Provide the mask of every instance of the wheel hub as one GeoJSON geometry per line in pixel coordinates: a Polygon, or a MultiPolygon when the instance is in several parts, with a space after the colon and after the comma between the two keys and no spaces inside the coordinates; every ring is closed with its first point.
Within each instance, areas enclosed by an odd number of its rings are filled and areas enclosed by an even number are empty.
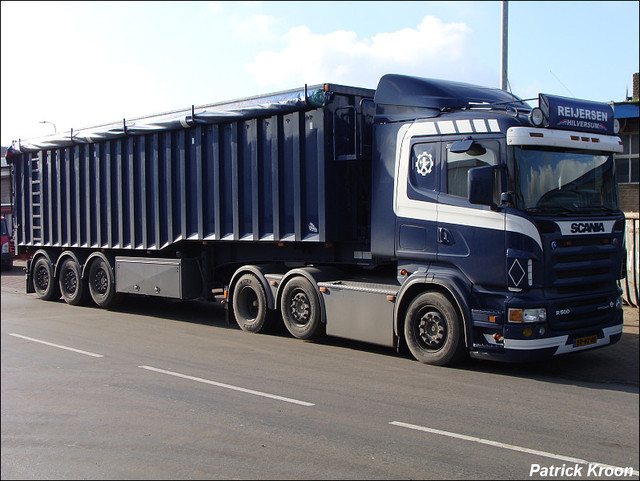
{"type": "Polygon", "coordinates": [[[36,274],[36,280],[38,285],[40,289],[44,290],[48,287],[49,283],[49,276],[47,270],[43,267],[39,269],[38,270],[36,274]]]}
{"type": "Polygon", "coordinates": [[[429,348],[440,348],[444,342],[446,333],[446,325],[443,318],[437,312],[427,312],[421,319],[418,326],[420,338],[429,348]]]}
{"type": "Polygon", "coordinates": [[[72,294],[76,291],[77,287],[77,279],[75,275],[72,271],[68,270],[63,277],[63,282],[64,288],[66,292],[72,294]]]}
{"type": "Polygon", "coordinates": [[[300,324],[304,324],[308,322],[309,318],[309,313],[310,305],[309,300],[305,294],[301,292],[297,292],[292,298],[290,306],[292,315],[296,321],[300,324]]]}
{"type": "Polygon", "coordinates": [[[255,291],[250,287],[244,286],[241,290],[238,295],[239,305],[243,312],[243,316],[249,319],[253,320],[257,317],[259,310],[259,304],[257,295],[255,291]]]}
{"type": "Polygon", "coordinates": [[[108,284],[107,276],[103,269],[99,269],[96,273],[94,277],[94,285],[96,289],[100,294],[104,294],[107,290],[108,284]]]}

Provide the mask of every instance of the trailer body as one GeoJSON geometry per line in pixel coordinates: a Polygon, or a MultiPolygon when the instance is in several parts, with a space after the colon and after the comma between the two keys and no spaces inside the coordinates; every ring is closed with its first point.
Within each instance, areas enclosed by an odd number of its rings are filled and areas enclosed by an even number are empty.
{"type": "Polygon", "coordinates": [[[616,282],[624,270],[624,217],[618,209],[612,155],[622,147],[613,133],[613,111],[609,105],[540,94],[537,110],[508,92],[460,83],[386,74],[376,90],[328,84],[157,115],[19,143],[9,151],[14,171],[19,250],[34,255],[27,268],[27,290],[47,300],[62,297],[72,305],[90,300],[108,308],[123,294],[214,300],[217,289],[224,289],[226,307],[244,331],[262,332],[279,313],[293,336],[307,340],[323,333],[398,348],[403,340],[420,362],[450,364],[467,355],[502,360],[536,359],[615,343],[622,333],[621,294],[616,282]]]}
{"type": "Polygon", "coordinates": [[[204,241],[333,242],[355,238],[346,205],[358,186],[349,182],[351,173],[347,158],[356,154],[354,132],[345,131],[349,126],[333,124],[344,111],[346,117],[355,114],[354,104],[374,93],[363,89],[355,94],[342,92],[353,90],[332,86],[332,103],[310,110],[305,104],[268,115],[257,117],[253,110],[219,117],[216,123],[199,123],[205,115],[196,113],[192,127],[142,133],[135,130],[136,125],[122,125],[123,135],[112,139],[92,142],[60,142],[64,146],[31,154],[30,162],[16,163],[18,213],[20,221],[20,244],[26,246],[66,247],[161,251],[185,240],[204,241]],[[339,145],[333,141],[341,136],[339,145]]]}

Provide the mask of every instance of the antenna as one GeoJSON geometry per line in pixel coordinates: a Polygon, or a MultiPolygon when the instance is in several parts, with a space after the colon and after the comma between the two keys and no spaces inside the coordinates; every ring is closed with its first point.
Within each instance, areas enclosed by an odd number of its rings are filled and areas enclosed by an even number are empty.
{"type": "Polygon", "coordinates": [[[554,73],[550,70],[550,72],[560,83],[572,96],[573,97],[575,97],[575,95],[554,73]]]}

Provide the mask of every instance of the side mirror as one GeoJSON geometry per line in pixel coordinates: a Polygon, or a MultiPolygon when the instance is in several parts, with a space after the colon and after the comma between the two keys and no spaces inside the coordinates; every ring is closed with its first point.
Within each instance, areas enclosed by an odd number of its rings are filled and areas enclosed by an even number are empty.
{"type": "Polygon", "coordinates": [[[475,204],[491,206],[493,210],[497,209],[497,205],[493,202],[493,196],[495,184],[495,170],[500,166],[486,166],[470,169],[468,172],[468,198],[470,203],[475,204]]]}

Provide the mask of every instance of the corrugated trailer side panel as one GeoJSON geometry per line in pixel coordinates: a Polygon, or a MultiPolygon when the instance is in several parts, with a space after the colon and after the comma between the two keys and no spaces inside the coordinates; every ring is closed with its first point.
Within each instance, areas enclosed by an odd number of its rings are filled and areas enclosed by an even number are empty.
{"type": "Polygon", "coordinates": [[[24,154],[15,162],[16,182],[16,209],[20,245],[38,247],[158,250],[182,240],[279,241],[330,241],[327,228],[325,130],[324,109],[310,110],[215,124],[203,124],[187,129],[128,136],[118,139],[24,154]]]}

